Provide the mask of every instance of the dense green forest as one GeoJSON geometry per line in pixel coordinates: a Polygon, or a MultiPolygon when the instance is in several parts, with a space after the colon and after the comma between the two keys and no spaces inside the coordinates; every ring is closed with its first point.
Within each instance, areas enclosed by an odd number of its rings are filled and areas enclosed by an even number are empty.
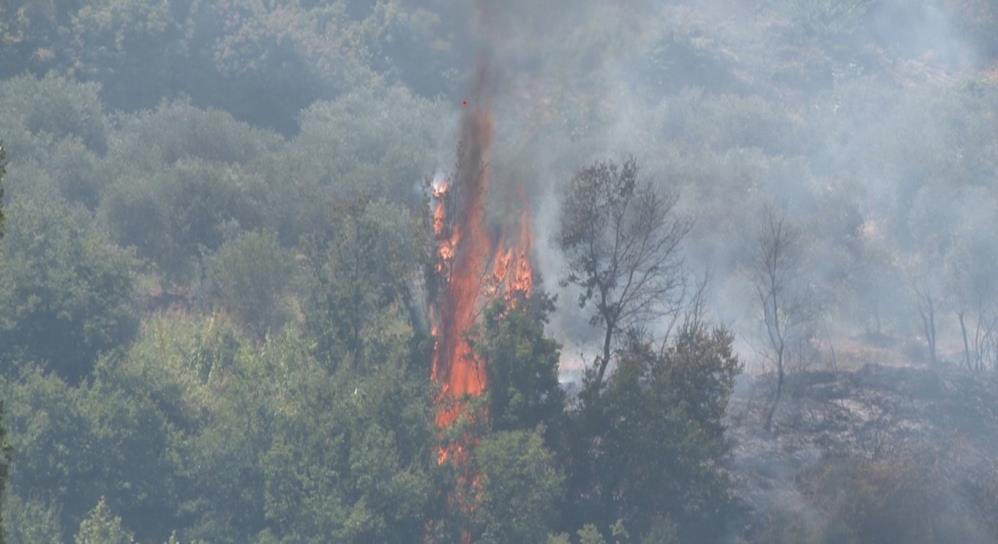
{"type": "Polygon", "coordinates": [[[998,464],[954,498],[934,493],[940,483],[892,457],[838,458],[800,478],[815,506],[805,522],[782,510],[760,511],[737,491],[744,480],[731,460],[736,424],[774,442],[791,427],[780,399],[795,399],[795,377],[810,371],[846,371],[870,362],[962,368],[989,391],[998,389],[998,6],[996,0],[559,1],[309,0],[0,0],[0,351],[2,523],[6,543],[450,543],[812,543],[998,542],[998,464]],[[495,69],[492,218],[515,182],[524,184],[535,231],[536,289],[529,297],[487,303],[469,339],[488,372],[487,419],[437,429],[427,306],[435,253],[426,180],[453,170],[473,73],[484,55],[495,69]],[[437,458],[441,442],[470,443],[475,508],[455,508],[448,495],[463,476],[437,458]],[[766,385],[749,416],[728,410],[740,380],[766,385]],[[626,270],[651,278],[633,295],[626,270]],[[613,236],[643,249],[617,252],[613,236]]]}

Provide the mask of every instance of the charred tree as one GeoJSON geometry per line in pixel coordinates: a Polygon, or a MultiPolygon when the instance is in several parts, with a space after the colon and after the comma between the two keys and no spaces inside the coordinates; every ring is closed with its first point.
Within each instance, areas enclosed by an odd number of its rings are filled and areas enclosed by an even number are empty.
{"type": "Polygon", "coordinates": [[[785,215],[767,206],[763,213],[762,225],[758,237],[755,260],[752,264],[751,277],[761,309],[767,356],[775,368],[776,382],[765,418],[765,429],[770,431],[774,415],[782,397],[789,356],[789,352],[816,316],[816,308],[806,286],[800,281],[802,254],[801,238],[799,230],[789,223],[785,215]]]}

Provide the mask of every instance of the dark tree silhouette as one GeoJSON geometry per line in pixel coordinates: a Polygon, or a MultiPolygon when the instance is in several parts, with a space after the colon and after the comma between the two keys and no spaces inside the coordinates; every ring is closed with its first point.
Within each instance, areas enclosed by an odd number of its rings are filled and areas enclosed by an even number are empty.
{"type": "Polygon", "coordinates": [[[595,362],[595,386],[598,391],[620,335],[662,317],[675,314],[678,310],[684,283],[683,262],[678,248],[692,226],[692,219],[676,212],[677,194],[657,192],[650,183],[638,183],[638,164],[632,157],[619,165],[612,161],[596,163],[579,171],[571,181],[561,210],[559,244],[567,258],[569,274],[561,283],[580,287],[579,305],[592,310],[591,324],[603,328],[601,351],[595,362]]]}

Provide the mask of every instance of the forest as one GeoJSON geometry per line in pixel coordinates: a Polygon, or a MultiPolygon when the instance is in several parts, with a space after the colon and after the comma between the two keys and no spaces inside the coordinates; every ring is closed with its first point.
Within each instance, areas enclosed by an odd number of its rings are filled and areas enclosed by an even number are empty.
{"type": "Polygon", "coordinates": [[[304,544],[308,543],[781,544],[998,543],[998,0],[473,0],[0,0],[0,544],[304,544]]]}

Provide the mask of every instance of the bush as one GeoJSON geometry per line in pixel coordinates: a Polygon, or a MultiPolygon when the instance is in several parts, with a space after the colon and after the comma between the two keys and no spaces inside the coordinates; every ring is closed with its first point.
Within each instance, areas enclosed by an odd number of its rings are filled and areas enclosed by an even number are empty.
{"type": "Polygon", "coordinates": [[[223,243],[218,252],[208,260],[208,276],[213,300],[230,313],[256,335],[261,336],[270,330],[277,330],[289,315],[282,296],[287,292],[294,269],[291,253],[280,247],[275,235],[267,232],[247,232],[223,243]]]}

